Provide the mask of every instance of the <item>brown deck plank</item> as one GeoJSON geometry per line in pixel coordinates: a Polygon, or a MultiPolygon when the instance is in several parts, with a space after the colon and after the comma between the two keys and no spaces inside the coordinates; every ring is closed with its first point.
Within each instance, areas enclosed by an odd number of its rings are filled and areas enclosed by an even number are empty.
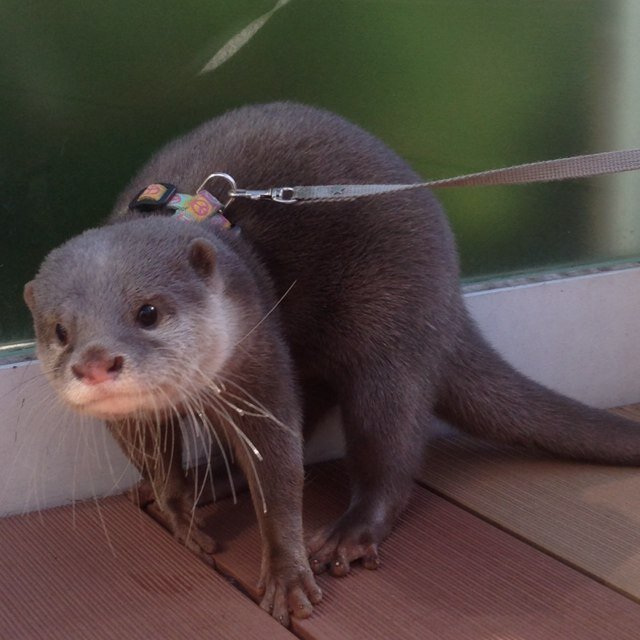
{"type": "MultiPolygon", "coordinates": [[[[573,463],[525,453],[504,447],[484,445],[463,436],[434,442],[420,478],[422,483],[548,552],[636,599],[640,599],[640,473],[637,468],[629,468],[573,463]]],[[[640,405],[618,410],[631,419],[640,420],[640,405]]]]}
{"type": "MultiPolygon", "coordinates": [[[[303,638],[330,639],[413,638],[447,640],[529,639],[534,640],[637,639],[640,626],[640,606],[626,598],[422,488],[417,488],[412,502],[398,527],[383,547],[382,566],[376,573],[356,568],[351,576],[340,579],[322,576],[320,583],[326,597],[309,620],[294,623],[294,631],[303,638]]],[[[223,502],[204,511],[211,517],[207,525],[225,546],[217,558],[218,567],[233,577],[250,592],[255,592],[260,553],[257,529],[248,498],[243,495],[238,506],[223,502]]],[[[332,520],[346,499],[345,480],[338,468],[332,465],[319,471],[312,469],[305,496],[306,525],[313,526],[332,520]]]]}
{"type": "Polygon", "coordinates": [[[176,543],[154,523],[122,498],[103,501],[99,512],[92,503],[76,507],[75,524],[71,508],[53,509],[40,514],[0,519],[0,637],[4,640],[144,639],[223,638],[293,638],[290,634],[218,574],[176,543]]]}

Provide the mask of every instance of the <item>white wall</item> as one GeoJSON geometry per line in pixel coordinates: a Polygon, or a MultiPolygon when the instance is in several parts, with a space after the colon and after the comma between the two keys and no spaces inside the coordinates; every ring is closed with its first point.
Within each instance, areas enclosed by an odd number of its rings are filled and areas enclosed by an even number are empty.
{"type": "Polygon", "coordinates": [[[468,307],[488,339],[511,364],[537,381],[585,403],[602,408],[640,402],[640,267],[622,270],[606,272],[472,293],[465,296],[468,307]]]}

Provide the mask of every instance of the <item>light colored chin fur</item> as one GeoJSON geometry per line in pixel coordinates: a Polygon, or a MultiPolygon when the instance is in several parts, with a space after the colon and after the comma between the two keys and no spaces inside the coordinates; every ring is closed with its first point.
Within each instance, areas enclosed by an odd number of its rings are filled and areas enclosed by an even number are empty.
{"type": "Polygon", "coordinates": [[[146,389],[134,384],[124,384],[119,381],[107,382],[91,386],[75,380],[67,385],[62,393],[63,399],[77,411],[99,418],[108,418],[125,417],[137,414],[161,410],[170,406],[178,400],[168,391],[146,389]]]}

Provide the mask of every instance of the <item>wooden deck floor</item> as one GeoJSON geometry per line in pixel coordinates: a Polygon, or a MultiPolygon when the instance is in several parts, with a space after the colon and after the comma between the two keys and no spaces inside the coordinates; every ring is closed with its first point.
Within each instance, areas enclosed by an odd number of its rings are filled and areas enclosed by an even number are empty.
{"type": "MultiPolygon", "coordinates": [[[[238,504],[220,503],[202,510],[209,526],[223,546],[213,570],[172,541],[171,537],[122,498],[68,508],[0,520],[0,639],[215,638],[413,638],[447,640],[579,639],[619,640],[640,638],[640,479],[638,470],[560,462],[455,438],[434,443],[409,508],[383,548],[381,569],[373,573],[357,567],[346,579],[320,578],[325,597],[311,618],[284,630],[252,602],[259,563],[258,533],[247,495],[238,504]]],[[[346,501],[346,480],[339,465],[333,464],[310,470],[305,497],[305,523],[309,529],[334,518],[346,501]]],[[[631,418],[640,419],[640,406],[623,409],[631,418]]]]}

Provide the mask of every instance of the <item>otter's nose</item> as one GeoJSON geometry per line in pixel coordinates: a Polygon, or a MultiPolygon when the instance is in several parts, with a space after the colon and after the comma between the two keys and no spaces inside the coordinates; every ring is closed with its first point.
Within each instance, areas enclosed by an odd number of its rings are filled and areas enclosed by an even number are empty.
{"type": "Polygon", "coordinates": [[[124,365],[124,358],[121,356],[111,356],[103,352],[93,352],[85,357],[78,363],[72,365],[71,369],[75,377],[86,384],[91,385],[99,384],[117,378],[124,365]]]}

